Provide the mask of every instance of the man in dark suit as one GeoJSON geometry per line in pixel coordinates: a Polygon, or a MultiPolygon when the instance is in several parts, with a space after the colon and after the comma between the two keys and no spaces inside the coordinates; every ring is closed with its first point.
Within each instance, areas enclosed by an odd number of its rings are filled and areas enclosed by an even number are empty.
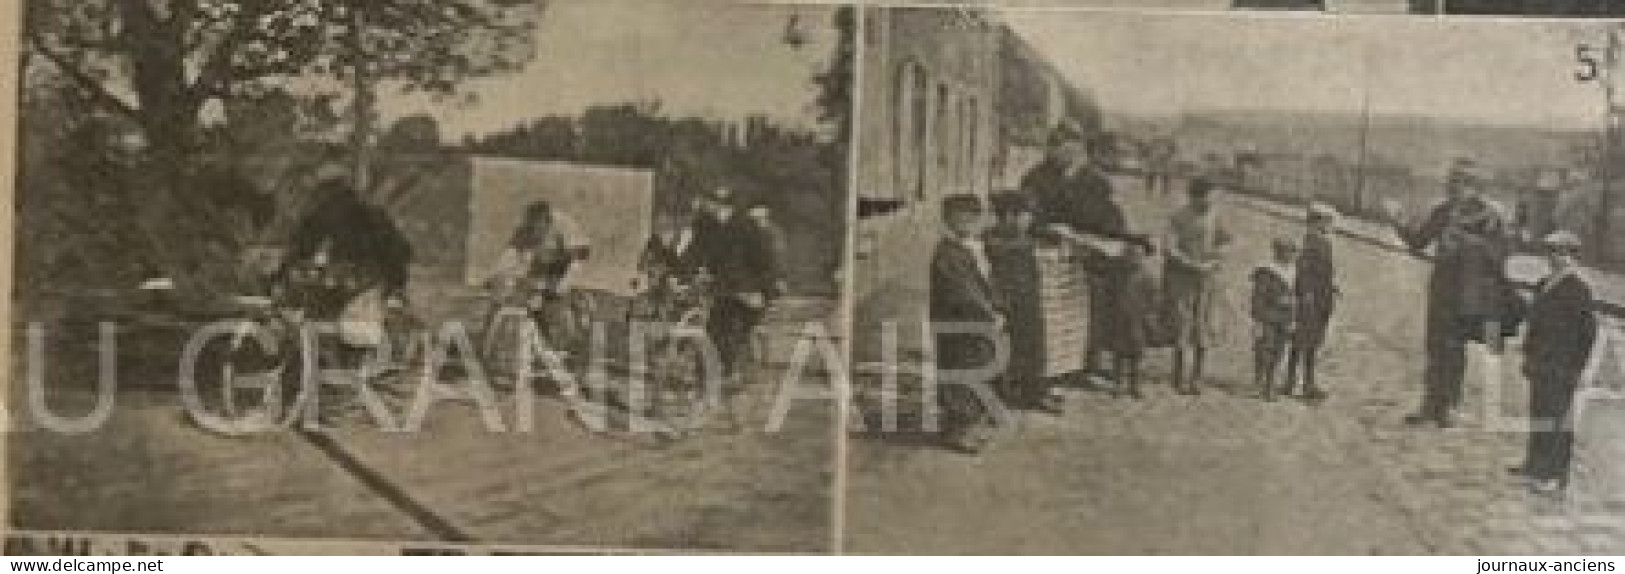
{"type": "Polygon", "coordinates": [[[934,250],[930,272],[929,309],[934,335],[937,376],[937,396],[942,416],[942,437],[948,447],[975,454],[987,445],[995,409],[1001,408],[991,388],[1002,372],[1008,355],[1004,332],[1005,314],[991,282],[991,265],[982,242],[982,235],[987,226],[985,209],[975,195],[953,195],[944,200],[942,208],[947,231],[934,250]]]}
{"type": "Polygon", "coordinates": [[[730,247],[727,241],[725,230],[736,214],[732,189],[725,186],[719,186],[709,192],[694,199],[693,244],[694,257],[696,265],[707,274],[714,275],[717,262],[727,258],[730,247]]]}
{"type": "MultiPolygon", "coordinates": [[[[1063,124],[1051,138],[1051,155],[1023,179],[1023,189],[1038,200],[1040,216],[1039,226],[1065,237],[1095,236],[1116,239],[1125,239],[1129,232],[1125,214],[1114,198],[1114,187],[1102,168],[1108,147],[1103,140],[1087,146],[1074,126],[1063,124]]],[[[1098,253],[1082,252],[1082,270],[1088,275],[1089,305],[1085,371],[1102,375],[1107,371],[1104,359],[1105,344],[1112,335],[1108,332],[1106,317],[1110,316],[1116,304],[1117,267],[1098,253]]]]}
{"type": "Polygon", "coordinates": [[[736,215],[740,211],[736,205],[720,210],[713,229],[703,243],[708,252],[704,256],[714,278],[712,307],[707,329],[717,349],[726,374],[735,377],[749,347],[750,335],[760,323],[771,300],[777,297],[782,284],[778,271],[781,267],[767,232],[751,218],[736,215]]]}
{"type": "Polygon", "coordinates": [[[1081,226],[1089,217],[1081,201],[1091,183],[1083,181],[1088,167],[1085,158],[1086,152],[1078,129],[1070,124],[1062,124],[1051,134],[1044,160],[1028,172],[1023,178],[1020,185],[1022,191],[1035,199],[1038,209],[1036,227],[1042,229],[1058,224],[1073,227],[1081,226]]]}
{"type": "Polygon", "coordinates": [[[1535,296],[1529,312],[1527,337],[1525,341],[1523,371],[1529,382],[1530,432],[1524,464],[1512,471],[1529,479],[1531,488],[1539,493],[1555,493],[1566,487],[1569,481],[1574,437],[1572,407],[1595,341],[1597,322],[1593,309],[1592,290],[1577,264],[1582,242],[1572,232],[1560,231],[1548,235],[1543,242],[1553,272],[1535,288],[1535,296]]]}
{"type": "Polygon", "coordinates": [[[292,294],[317,320],[334,320],[357,296],[376,290],[393,308],[403,305],[412,257],[412,247],[389,214],[380,207],[364,201],[349,183],[335,179],[318,184],[319,203],[299,220],[291,236],[289,250],[277,275],[281,280],[293,280],[297,287],[292,294]]]}
{"type": "Polygon", "coordinates": [[[1433,247],[1433,267],[1428,286],[1425,338],[1426,366],[1423,401],[1419,411],[1405,419],[1412,426],[1432,422],[1441,427],[1453,426],[1453,411],[1460,406],[1467,363],[1466,344],[1475,341],[1498,346],[1508,287],[1503,272],[1511,238],[1507,218],[1502,209],[1480,195],[1485,178],[1470,159],[1458,159],[1452,166],[1446,184],[1447,199],[1432,210],[1419,226],[1408,227],[1399,222],[1397,207],[1388,214],[1405,243],[1417,254],[1433,247]]]}
{"type": "MultiPolygon", "coordinates": [[[[291,236],[288,252],[274,277],[277,292],[304,311],[311,322],[337,322],[340,337],[321,342],[320,353],[328,366],[359,367],[392,340],[385,328],[395,310],[404,311],[413,248],[387,211],[362,199],[355,187],[341,179],[327,179],[317,185],[318,203],[300,218],[291,236]]],[[[307,380],[290,369],[283,380],[281,408],[292,408],[300,397],[313,390],[307,380]]],[[[297,416],[317,416],[321,413],[311,410],[297,416]]]]}
{"type": "Polygon", "coordinates": [[[784,295],[787,290],[788,271],[785,266],[787,261],[788,240],[783,229],[775,219],[771,208],[759,198],[746,212],[746,216],[757,239],[752,242],[751,251],[755,266],[761,275],[759,280],[772,300],[784,295]]]}

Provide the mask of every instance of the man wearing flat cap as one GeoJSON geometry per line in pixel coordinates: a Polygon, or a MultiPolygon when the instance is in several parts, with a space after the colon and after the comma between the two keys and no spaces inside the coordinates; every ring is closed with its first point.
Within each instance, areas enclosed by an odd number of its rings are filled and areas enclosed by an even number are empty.
{"type": "Polygon", "coordinates": [[[1446,200],[1433,208],[1419,226],[1407,226],[1399,221],[1397,210],[1388,214],[1404,242],[1419,256],[1431,247],[1434,264],[1428,284],[1425,338],[1424,396],[1418,412],[1405,418],[1408,424],[1416,425],[1431,422],[1443,427],[1453,426],[1453,411],[1461,404],[1467,357],[1466,344],[1473,341],[1494,345],[1499,343],[1507,300],[1508,286],[1503,267],[1510,250],[1510,230],[1504,210],[1481,195],[1486,179],[1472,160],[1463,158],[1452,163],[1446,182],[1446,200]]]}
{"type": "Polygon", "coordinates": [[[1524,463],[1511,471],[1528,479],[1530,488],[1538,493],[1555,493],[1566,487],[1569,480],[1574,438],[1572,407],[1595,341],[1597,327],[1591,287],[1581,272],[1578,260],[1582,241],[1569,231],[1556,231],[1541,240],[1552,272],[1535,287],[1524,348],[1523,372],[1529,383],[1530,431],[1524,463]]]}

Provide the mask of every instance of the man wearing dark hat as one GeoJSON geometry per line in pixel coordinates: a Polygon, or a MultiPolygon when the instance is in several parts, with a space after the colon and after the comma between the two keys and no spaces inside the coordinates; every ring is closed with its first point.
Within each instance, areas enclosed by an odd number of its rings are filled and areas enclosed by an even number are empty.
{"type": "MultiPolygon", "coordinates": [[[[1100,167],[1107,145],[1103,139],[1088,145],[1074,124],[1063,123],[1051,138],[1051,155],[1023,179],[1022,189],[1037,200],[1039,227],[1054,231],[1064,237],[1095,236],[1122,239],[1127,233],[1126,217],[1115,201],[1112,183],[1100,167]]],[[[1084,253],[1082,269],[1088,274],[1089,296],[1089,312],[1085,370],[1091,373],[1105,373],[1106,367],[1103,363],[1106,340],[1109,336],[1106,319],[1116,302],[1111,286],[1117,283],[1110,275],[1113,269],[1098,253],[1084,253]]]]}
{"type": "Polygon", "coordinates": [[[1462,402],[1467,342],[1498,343],[1507,297],[1504,263],[1510,247],[1508,221],[1500,208],[1480,195],[1485,178],[1471,159],[1458,159],[1452,164],[1446,183],[1446,199],[1432,210],[1419,226],[1409,227],[1400,222],[1396,208],[1386,214],[1406,244],[1418,255],[1432,246],[1434,264],[1428,286],[1425,338],[1426,365],[1424,376],[1424,395],[1418,412],[1405,418],[1413,426],[1431,421],[1441,427],[1453,426],[1453,412],[1462,402]]]}
{"type": "Polygon", "coordinates": [[[694,198],[694,249],[698,266],[708,273],[714,273],[718,261],[726,258],[730,248],[726,231],[737,213],[733,191],[728,186],[718,186],[694,198]]]}
{"type": "Polygon", "coordinates": [[[737,215],[749,202],[738,197],[713,197],[719,204],[715,226],[701,244],[710,252],[704,255],[714,279],[712,309],[708,324],[708,330],[728,378],[735,377],[749,347],[750,335],[761,322],[770,301],[777,296],[781,283],[777,272],[781,267],[771,244],[775,241],[751,218],[737,215]]]}
{"type": "Polygon", "coordinates": [[[1054,391],[1045,371],[1046,356],[1042,283],[1036,242],[1033,226],[1035,215],[1032,201],[1024,194],[1015,190],[995,193],[991,198],[996,222],[988,237],[986,246],[996,290],[1001,296],[1007,312],[1010,341],[1010,361],[1006,371],[1005,400],[1017,408],[1060,415],[1062,408],[1062,397],[1054,391]]]}
{"type": "Polygon", "coordinates": [[[1049,156],[1023,178],[1020,188],[1037,202],[1039,228],[1061,226],[1075,233],[1122,238],[1126,233],[1126,220],[1122,212],[1111,199],[1114,190],[1110,180],[1101,168],[1109,144],[1103,140],[1088,143],[1075,125],[1061,124],[1051,138],[1049,156]]]}

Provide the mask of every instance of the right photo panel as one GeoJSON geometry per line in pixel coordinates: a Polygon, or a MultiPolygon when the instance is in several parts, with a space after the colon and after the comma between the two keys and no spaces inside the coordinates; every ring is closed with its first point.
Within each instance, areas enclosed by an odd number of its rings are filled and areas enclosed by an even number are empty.
{"type": "Polygon", "coordinates": [[[1625,399],[1617,322],[1625,309],[1625,148],[1619,139],[1617,67],[1625,26],[1605,20],[1447,19],[1254,13],[1191,15],[1032,8],[865,8],[857,86],[851,417],[844,518],[846,552],[892,554],[1625,554],[1625,399]]]}

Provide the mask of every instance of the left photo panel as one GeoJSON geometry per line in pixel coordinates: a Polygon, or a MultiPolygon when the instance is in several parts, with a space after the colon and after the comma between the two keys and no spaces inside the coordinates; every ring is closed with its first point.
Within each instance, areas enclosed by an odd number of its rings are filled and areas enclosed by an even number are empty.
{"type": "Polygon", "coordinates": [[[22,15],[6,473],[7,529],[44,536],[333,541],[407,550],[457,544],[563,551],[834,552],[841,411],[833,372],[843,364],[849,144],[858,12],[847,6],[639,0],[170,0],[26,0],[22,15]]]}

